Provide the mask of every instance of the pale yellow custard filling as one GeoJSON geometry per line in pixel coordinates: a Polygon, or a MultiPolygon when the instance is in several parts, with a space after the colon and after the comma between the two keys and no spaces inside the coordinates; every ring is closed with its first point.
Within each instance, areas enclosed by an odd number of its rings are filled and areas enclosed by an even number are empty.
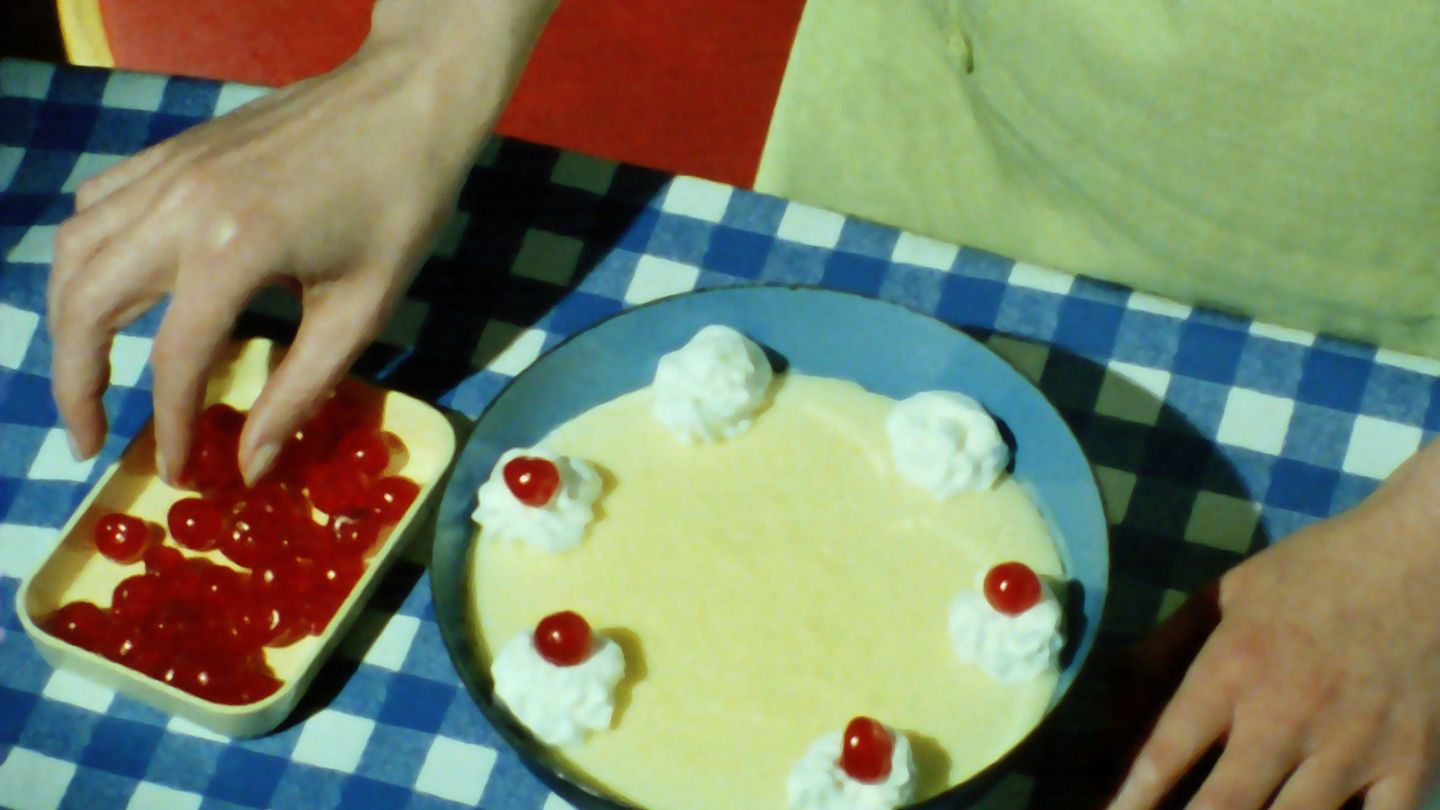
{"type": "Polygon", "coordinates": [[[556,555],[521,543],[477,543],[473,574],[482,649],[486,656],[551,612],[573,608],[621,643],[628,662],[612,729],[559,753],[585,779],[650,810],[783,809],[786,773],[815,739],[863,713],[909,734],[917,758],[920,800],[941,792],[994,762],[1040,721],[1057,682],[1053,673],[1019,686],[1001,684],[956,659],[947,630],[947,607],[958,592],[974,588],[977,574],[1002,561],[1021,560],[1043,575],[1059,577],[1062,568],[1046,525],[1021,486],[1006,477],[991,492],[962,494],[943,502],[894,475],[882,424],[894,401],[844,381],[790,374],[776,380],[776,394],[748,431],[720,444],[684,446],[651,417],[649,390],[638,391],[592,409],[558,428],[542,445],[593,463],[606,479],[595,522],[579,549],[556,555]]]}

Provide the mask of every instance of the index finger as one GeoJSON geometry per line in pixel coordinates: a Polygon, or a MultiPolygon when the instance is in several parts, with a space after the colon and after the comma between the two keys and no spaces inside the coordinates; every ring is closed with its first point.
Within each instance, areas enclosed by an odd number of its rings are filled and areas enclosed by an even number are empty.
{"type": "Polygon", "coordinates": [[[1148,810],[1156,805],[1176,783],[1220,738],[1230,726],[1233,718],[1233,708],[1230,696],[1211,675],[1205,653],[1211,649],[1208,644],[1185,677],[1175,695],[1162,713],[1155,727],[1138,755],[1124,784],[1108,810],[1148,810]]]}
{"type": "Polygon", "coordinates": [[[194,419],[200,407],[210,369],[230,335],[233,324],[254,290],[253,266],[230,259],[213,267],[214,272],[199,277],[194,273],[180,274],[168,309],[157,332],[151,354],[154,377],[153,393],[158,467],[161,477],[171,484],[176,483],[187,457],[194,419]]]}

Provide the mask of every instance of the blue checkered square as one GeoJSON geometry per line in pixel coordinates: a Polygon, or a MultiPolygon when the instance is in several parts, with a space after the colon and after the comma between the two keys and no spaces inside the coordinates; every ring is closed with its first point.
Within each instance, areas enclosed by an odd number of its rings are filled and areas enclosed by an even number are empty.
{"type": "Polygon", "coordinates": [[[1081,298],[1067,297],[1061,299],[1058,319],[1052,338],[1055,345],[1090,358],[1106,358],[1110,356],[1120,327],[1120,323],[1125,310],[1119,306],[1081,298]]]}
{"type": "Polygon", "coordinates": [[[237,804],[254,807],[268,807],[277,786],[288,765],[286,760],[254,752],[242,747],[232,746],[221,752],[214,773],[206,790],[207,795],[237,804]]]}
{"type": "Polygon", "coordinates": [[[401,810],[406,807],[412,795],[410,789],[387,784],[359,776],[351,776],[344,782],[338,805],[359,810],[401,810]]]}
{"type": "Polygon", "coordinates": [[[1322,517],[1331,513],[1330,505],[1339,481],[1340,471],[1286,458],[1276,460],[1272,470],[1270,487],[1266,494],[1267,505],[1308,515],[1322,517]]]}
{"type": "Polygon", "coordinates": [[[435,733],[438,729],[456,692],[455,686],[398,672],[388,684],[387,695],[377,717],[381,722],[425,732],[435,733]]]}
{"type": "Polygon", "coordinates": [[[1330,409],[1301,403],[1297,403],[1285,440],[1283,453],[1285,457],[1332,470],[1339,469],[1342,465],[1354,421],[1353,417],[1330,409]]]}
{"type": "Polygon", "coordinates": [[[96,723],[91,743],[80,756],[80,764],[137,779],[143,777],[163,732],[151,725],[110,717],[103,717],[96,723]]]}
{"type": "Polygon", "coordinates": [[[878,293],[886,264],[883,260],[837,251],[827,260],[821,281],[823,285],[830,288],[869,296],[873,296],[878,293]]]}
{"type": "Polygon", "coordinates": [[[1235,370],[1234,384],[1240,386],[1287,398],[1293,398],[1299,385],[1307,348],[1291,343],[1252,336],[1245,343],[1235,370]]]}
{"type": "Polygon", "coordinates": [[[1005,333],[1018,335],[1031,340],[1049,343],[1058,325],[1061,305],[1064,300],[1061,296],[1038,291],[1010,286],[1004,288],[999,306],[992,320],[996,330],[1005,333]]]}
{"type": "Polygon", "coordinates": [[[1187,324],[1182,330],[1179,344],[1174,360],[1174,369],[1177,373],[1203,380],[1228,385],[1234,381],[1241,353],[1247,341],[1246,333],[1233,329],[1197,322],[1187,324]]]}
{"type": "Polygon", "coordinates": [[[1350,413],[1357,412],[1364,394],[1373,363],[1362,359],[1326,350],[1314,349],[1306,357],[1297,393],[1298,400],[1350,413]]]}
{"type": "Polygon", "coordinates": [[[1422,425],[1431,400],[1440,389],[1440,384],[1433,378],[1410,370],[1382,364],[1375,364],[1371,368],[1360,404],[1361,413],[1405,424],[1422,425]]]}
{"type": "Polygon", "coordinates": [[[711,231],[707,252],[701,261],[704,267],[739,278],[750,279],[758,278],[775,240],[762,234],[721,225],[711,231]]]}
{"type": "Polygon", "coordinates": [[[62,807],[71,808],[117,808],[126,806],[135,788],[135,780],[103,771],[86,768],[79,770],[69,784],[62,800],[62,807]]]}

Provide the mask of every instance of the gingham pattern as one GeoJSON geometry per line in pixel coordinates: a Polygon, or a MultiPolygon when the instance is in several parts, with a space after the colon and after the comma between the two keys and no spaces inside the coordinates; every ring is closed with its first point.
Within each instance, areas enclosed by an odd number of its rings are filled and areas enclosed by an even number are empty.
{"type": "MultiPolygon", "coordinates": [[[[361,371],[474,417],[506,381],[553,343],[627,306],[695,288],[755,281],[815,284],[872,295],[930,312],[981,337],[1038,384],[1064,413],[1096,466],[1112,523],[1115,578],[1107,641],[1132,638],[1199,584],[1271,540],[1355,503],[1440,428],[1440,364],[1200,310],[748,192],[514,142],[491,143],[464,189],[460,207],[388,331],[360,360],[361,371]]],[[[44,809],[58,807],[483,807],[554,810],[566,806],[532,779],[478,713],[451,668],[435,626],[421,552],[395,570],[294,717],[277,733],[255,741],[228,742],[44,665],[11,614],[19,579],[45,554],[72,508],[149,413],[147,352],[160,314],[154,311],[126,329],[115,345],[108,406],[113,431],[98,463],[71,462],[50,396],[43,294],[54,230],[72,208],[70,193],[82,178],[140,148],[257,95],[238,86],[6,62],[0,68],[0,457],[0,805],[44,809]]],[[[259,300],[243,328],[282,335],[296,316],[282,300],[259,300]]],[[[1025,780],[1004,789],[1023,797],[1032,787],[1025,780]]]]}

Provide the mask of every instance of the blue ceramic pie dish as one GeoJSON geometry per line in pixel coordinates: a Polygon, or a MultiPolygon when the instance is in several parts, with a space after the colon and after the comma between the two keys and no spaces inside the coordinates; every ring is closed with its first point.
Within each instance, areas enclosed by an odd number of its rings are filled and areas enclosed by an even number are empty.
{"type": "MultiPolygon", "coordinates": [[[[542,781],[580,810],[628,808],[572,776],[497,703],[472,612],[471,549],[476,533],[471,518],[478,489],[504,450],[535,444],[554,428],[593,407],[650,384],[659,356],[680,346],[705,325],[726,323],[762,345],[784,366],[806,374],[851,380],[874,392],[899,400],[926,390],[953,390],[978,399],[999,421],[1014,449],[1012,476],[1030,493],[1052,530],[1067,577],[1067,621],[1070,637],[1052,709],[1068,692],[1094,644],[1107,591],[1109,564],[1107,527],[1097,486],[1080,446],[1056,410],[1030,382],[984,346],[945,323],[897,305],[850,294],[811,288],[749,286],[714,289],[668,298],[623,312],[557,345],[509,383],[482,415],[457,461],[437,513],[431,577],[436,618],[458,673],[485,715],[542,781]]],[[[948,807],[962,805],[979,783],[1004,770],[1005,760],[935,799],[948,807]]]]}

